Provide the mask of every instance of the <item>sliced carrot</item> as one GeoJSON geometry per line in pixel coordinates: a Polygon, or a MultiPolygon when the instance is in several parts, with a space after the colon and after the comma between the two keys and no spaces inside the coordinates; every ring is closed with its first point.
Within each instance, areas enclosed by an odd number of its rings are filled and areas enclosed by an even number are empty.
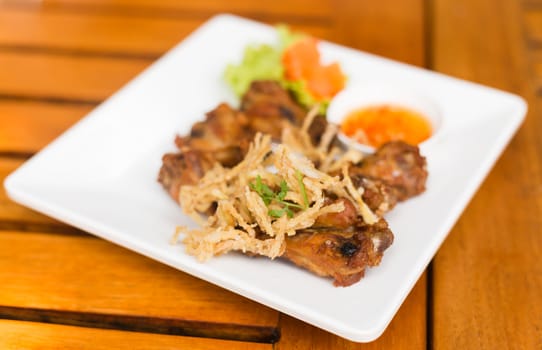
{"type": "Polygon", "coordinates": [[[308,88],[317,100],[322,100],[330,98],[344,88],[345,79],[340,67],[336,62],[327,66],[320,66],[316,69],[314,69],[312,76],[308,77],[308,82],[307,80],[308,88]]]}
{"type": "Polygon", "coordinates": [[[313,38],[309,37],[305,39],[297,42],[284,51],[282,62],[285,69],[285,75],[286,79],[295,81],[302,80],[306,82],[309,92],[318,100],[323,100],[331,98],[344,87],[345,81],[345,77],[341,70],[339,65],[335,63],[325,66],[320,63],[320,56],[317,45],[317,40],[313,38]]]}
{"type": "Polygon", "coordinates": [[[303,79],[312,74],[312,70],[319,65],[320,56],[317,47],[317,41],[313,38],[309,37],[299,41],[290,46],[283,54],[282,60],[285,70],[286,78],[290,80],[298,80],[303,79]]]}

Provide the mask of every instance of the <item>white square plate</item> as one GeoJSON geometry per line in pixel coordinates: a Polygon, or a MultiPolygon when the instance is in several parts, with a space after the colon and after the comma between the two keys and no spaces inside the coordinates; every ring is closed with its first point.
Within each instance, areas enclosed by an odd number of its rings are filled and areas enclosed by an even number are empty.
{"type": "Polygon", "coordinates": [[[339,61],[350,80],[359,82],[382,81],[410,87],[430,97],[439,107],[443,120],[438,136],[422,150],[428,161],[429,176],[426,193],[397,206],[387,217],[396,241],[386,252],[381,265],[368,271],[364,279],[349,288],[335,288],[329,279],[321,278],[290,264],[261,258],[251,259],[238,254],[222,256],[201,264],[186,254],[182,245],[170,245],[169,241],[177,225],[191,225],[190,221],[156,181],[162,154],[174,150],[173,141],[175,133],[187,133],[193,123],[223,100],[238,105],[221,77],[227,63],[239,61],[247,44],[276,41],[274,28],[229,15],[221,15],[213,18],[69,130],[10,175],[5,182],[6,191],[15,201],[125,247],[354,341],[372,341],[381,334],[433,256],[466,205],[524,118],[527,104],[519,97],[322,41],[321,48],[324,58],[339,61]]]}

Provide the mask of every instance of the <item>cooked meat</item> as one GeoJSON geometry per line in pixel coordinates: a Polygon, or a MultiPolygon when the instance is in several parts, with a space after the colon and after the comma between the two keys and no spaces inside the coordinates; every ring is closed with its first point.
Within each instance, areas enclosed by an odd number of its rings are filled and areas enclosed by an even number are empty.
{"type": "Polygon", "coordinates": [[[215,159],[223,165],[228,166],[232,166],[240,162],[250,142],[254,138],[254,133],[250,130],[247,117],[242,113],[230,107],[229,105],[222,103],[213,110],[207,113],[205,121],[198,122],[193,125],[189,135],[183,137],[177,136],[175,140],[176,145],[181,151],[187,149],[196,150],[200,152],[212,152],[215,159]]]}
{"type": "Polygon", "coordinates": [[[203,153],[196,151],[190,150],[185,152],[173,154],[174,153],[165,154],[162,159],[163,163],[159,173],[158,180],[169,193],[173,199],[178,200],[181,185],[187,185],[194,184],[211,168],[214,163],[214,160],[203,153]]]}
{"type": "MultiPolygon", "coordinates": [[[[255,133],[259,132],[271,134],[274,139],[280,139],[283,127],[289,123],[299,127],[303,122],[307,112],[292,99],[288,92],[275,82],[259,81],[253,83],[243,98],[240,112],[223,103],[207,114],[205,121],[194,124],[189,135],[176,138],[175,142],[179,150],[178,154],[164,154],[158,180],[177,202],[181,185],[195,184],[217,162],[226,167],[232,167],[241,162],[255,133]]],[[[358,214],[354,204],[347,199],[329,196],[328,203],[341,202],[346,206],[344,212],[321,215],[312,228],[299,231],[293,236],[287,237],[284,258],[321,276],[332,276],[335,285],[347,286],[361,280],[367,267],[378,265],[384,252],[393,243],[393,235],[384,219],[368,226],[358,214]]],[[[400,142],[392,142],[383,146],[374,154],[366,157],[358,164],[349,167],[349,175],[356,188],[363,188],[362,198],[369,208],[379,216],[392,209],[398,201],[405,200],[424,191],[427,175],[425,158],[421,156],[417,147],[400,142]]],[[[328,123],[324,117],[318,115],[310,125],[309,133],[313,143],[317,145],[328,123]]]]}
{"type": "Polygon", "coordinates": [[[250,128],[255,131],[270,134],[276,140],[280,139],[283,127],[287,122],[300,127],[307,112],[293,100],[288,91],[281,87],[279,83],[274,81],[256,81],[251,84],[249,89],[242,98],[241,109],[246,115],[249,121],[250,128]]]}
{"type": "Polygon", "coordinates": [[[286,239],[286,250],[282,257],[321,276],[329,276],[333,278],[335,286],[348,286],[359,281],[363,276],[367,267],[379,265],[384,251],[393,243],[393,235],[385,221],[382,220],[373,225],[364,225],[355,227],[351,230],[304,230],[286,239]]]}
{"type": "MultiPolygon", "coordinates": [[[[159,181],[171,194],[176,201],[179,187],[183,184],[192,184],[204,175],[199,168],[209,169],[214,160],[227,167],[233,167],[242,160],[256,132],[270,133],[279,139],[284,123],[291,123],[300,126],[307,112],[293,100],[287,91],[276,82],[270,81],[255,81],[243,98],[241,111],[234,109],[224,102],[206,114],[206,119],[193,125],[189,134],[185,136],[176,136],[175,143],[179,149],[179,154],[169,154],[164,156],[162,169],[160,170],[159,181]],[[186,165],[186,160],[190,160],[191,165],[186,165]],[[198,161],[194,159],[198,157],[205,158],[198,161]]],[[[316,145],[327,124],[325,117],[317,116],[308,131],[316,145]]]]}
{"type": "Polygon", "coordinates": [[[345,229],[350,227],[357,223],[360,219],[357,215],[356,209],[350,200],[343,198],[339,198],[334,200],[331,199],[327,199],[325,204],[328,205],[333,203],[342,202],[345,208],[342,212],[338,213],[329,213],[319,216],[313,226],[316,227],[333,227],[339,229],[345,229]]]}
{"type": "Polygon", "coordinates": [[[177,202],[180,186],[194,184],[217,162],[227,167],[231,167],[237,164],[242,160],[250,142],[253,137],[253,133],[248,127],[248,122],[244,114],[223,103],[206,115],[206,120],[193,125],[189,135],[182,137],[177,135],[175,143],[179,149],[179,153],[163,155],[163,163],[159,173],[158,180],[177,202]]]}
{"type": "Polygon", "coordinates": [[[381,216],[394,208],[398,200],[395,191],[392,187],[381,180],[368,178],[362,175],[350,175],[353,182],[356,188],[363,188],[364,190],[362,198],[372,211],[381,216]]]}
{"type": "Polygon", "coordinates": [[[425,159],[419,152],[419,148],[400,141],[394,141],[386,144],[380,147],[375,154],[367,157],[358,165],[350,168],[350,176],[353,178],[357,176],[361,176],[366,179],[377,180],[389,186],[398,201],[402,201],[424,192],[427,176],[426,163],[425,159]]]}
{"type": "MultiPolygon", "coordinates": [[[[321,137],[324,133],[328,124],[326,117],[322,115],[319,115],[315,117],[310,126],[308,132],[312,142],[314,145],[318,145],[320,143],[321,137]]],[[[335,137],[332,143],[333,144],[338,145],[338,139],[335,137]]]]}

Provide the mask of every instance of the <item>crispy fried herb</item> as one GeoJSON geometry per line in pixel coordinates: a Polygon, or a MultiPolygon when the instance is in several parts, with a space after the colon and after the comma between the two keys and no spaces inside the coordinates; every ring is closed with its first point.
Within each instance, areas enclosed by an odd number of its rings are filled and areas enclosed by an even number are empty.
{"type": "MultiPolygon", "coordinates": [[[[289,190],[287,182],[283,179],[280,183],[278,192],[275,193],[270,187],[263,182],[259,174],[254,182],[249,183],[249,187],[261,197],[266,206],[268,206],[273,202],[277,203],[282,208],[278,209],[268,209],[268,215],[274,218],[280,218],[285,214],[290,218],[292,218],[294,214],[292,208],[297,209],[305,209],[308,207],[308,203],[304,186],[301,180],[302,188],[302,193],[306,205],[304,206],[285,200],[285,198],[289,190]]],[[[301,179],[301,174],[300,172],[297,179],[301,179]]]]}

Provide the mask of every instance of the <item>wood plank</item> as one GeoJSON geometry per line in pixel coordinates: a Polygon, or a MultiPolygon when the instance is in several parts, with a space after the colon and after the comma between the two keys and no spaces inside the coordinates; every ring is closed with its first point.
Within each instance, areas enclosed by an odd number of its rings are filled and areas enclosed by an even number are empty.
{"type": "Polygon", "coordinates": [[[537,50],[530,50],[530,72],[533,80],[536,93],[539,97],[542,97],[542,48],[537,50]]]}
{"type": "Polygon", "coordinates": [[[142,330],[151,332],[273,342],[277,337],[278,312],[252,301],[100,239],[89,236],[78,236],[0,231],[0,259],[3,263],[0,272],[1,287],[0,292],[0,317],[28,320],[46,320],[59,323],[132,330],[142,330]]]}
{"type": "Polygon", "coordinates": [[[369,0],[342,0],[337,2],[337,6],[333,12],[336,24],[334,28],[333,39],[338,43],[416,65],[423,66],[425,62],[425,49],[424,0],[406,0],[402,1],[392,0],[381,0],[377,2],[369,0]]]}
{"type": "MultiPolygon", "coordinates": [[[[121,14],[110,14],[79,12],[64,12],[15,8],[5,8],[0,11],[0,47],[23,48],[32,48],[64,50],[73,53],[100,53],[125,56],[132,55],[137,57],[156,58],[179,42],[215,13],[211,12],[206,16],[179,18],[163,16],[159,17],[152,17],[128,16],[121,14]]],[[[329,31],[326,24],[314,23],[300,24],[293,21],[292,27],[318,37],[329,38],[329,31]]],[[[276,21],[266,21],[273,25],[276,21]]]]}
{"type": "Polygon", "coordinates": [[[4,320],[0,320],[0,348],[7,350],[31,350],[66,349],[81,350],[90,349],[95,350],[124,349],[128,350],[179,349],[210,350],[218,349],[253,350],[271,350],[273,345],[213,339],[195,338],[189,337],[151,334],[87,328],[40,323],[4,320]]]}
{"type": "Polygon", "coordinates": [[[71,13],[37,10],[30,10],[5,8],[0,11],[0,46],[53,48],[68,49],[72,51],[103,51],[111,53],[136,54],[157,57],[171,47],[177,43],[201,24],[204,20],[200,19],[148,18],[130,17],[119,15],[103,15],[80,13],[71,13]]]}
{"type": "MultiPolygon", "coordinates": [[[[24,230],[29,229],[42,228],[52,226],[57,230],[62,229],[63,232],[70,231],[67,226],[53,219],[17,204],[7,197],[4,186],[1,186],[0,191],[0,228],[7,229],[11,228],[24,229],[24,230]]],[[[0,158],[0,182],[3,183],[5,177],[22,164],[24,160],[20,159],[0,158]]]]}
{"type": "MultiPolygon", "coordinates": [[[[50,0],[43,0],[39,2],[39,8],[61,10],[76,10],[89,12],[94,11],[102,13],[109,11],[144,14],[148,16],[153,14],[174,16],[193,17],[203,14],[224,12],[282,20],[286,19],[311,20],[319,21],[322,17],[326,17],[335,10],[334,2],[330,0],[289,0],[286,7],[284,3],[278,1],[256,2],[249,0],[230,0],[226,2],[219,0],[183,1],[171,0],[50,0]]],[[[37,6],[36,0],[3,0],[4,5],[18,5],[37,6]]]]}
{"type": "Polygon", "coordinates": [[[538,9],[536,10],[530,10],[523,12],[523,21],[525,29],[525,34],[527,38],[529,43],[538,47],[542,47],[542,9],[538,9]]]}
{"type": "Polygon", "coordinates": [[[0,154],[31,154],[36,152],[42,148],[85,115],[94,107],[90,106],[63,104],[57,104],[29,101],[5,101],[0,100],[0,114],[1,118],[0,137],[0,154]]]}
{"type": "Polygon", "coordinates": [[[149,65],[152,61],[141,59],[131,59],[88,57],[77,57],[62,55],[53,55],[37,53],[25,54],[6,52],[0,52],[0,67],[10,67],[10,69],[0,69],[0,95],[28,96],[49,99],[70,99],[88,103],[97,103],[110,95],[149,65]]]}
{"type": "Polygon", "coordinates": [[[382,336],[372,343],[354,343],[290,317],[281,315],[280,323],[282,338],[276,345],[276,350],[299,349],[343,349],[347,350],[392,349],[426,349],[426,328],[424,323],[426,316],[426,304],[425,300],[427,279],[425,273],[417,283],[382,336]]]}
{"type": "Polygon", "coordinates": [[[434,59],[435,68],[440,71],[522,94],[530,103],[530,111],[524,124],[470,204],[434,260],[434,349],[540,349],[542,336],[542,304],[539,299],[542,288],[542,272],[540,261],[542,243],[540,234],[542,205],[542,142],[540,138],[542,108],[540,102],[536,102],[529,80],[529,67],[524,46],[521,24],[522,14],[517,1],[509,0],[496,1],[488,0],[437,0],[435,4],[434,33],[435,44],[434,59]]]}

